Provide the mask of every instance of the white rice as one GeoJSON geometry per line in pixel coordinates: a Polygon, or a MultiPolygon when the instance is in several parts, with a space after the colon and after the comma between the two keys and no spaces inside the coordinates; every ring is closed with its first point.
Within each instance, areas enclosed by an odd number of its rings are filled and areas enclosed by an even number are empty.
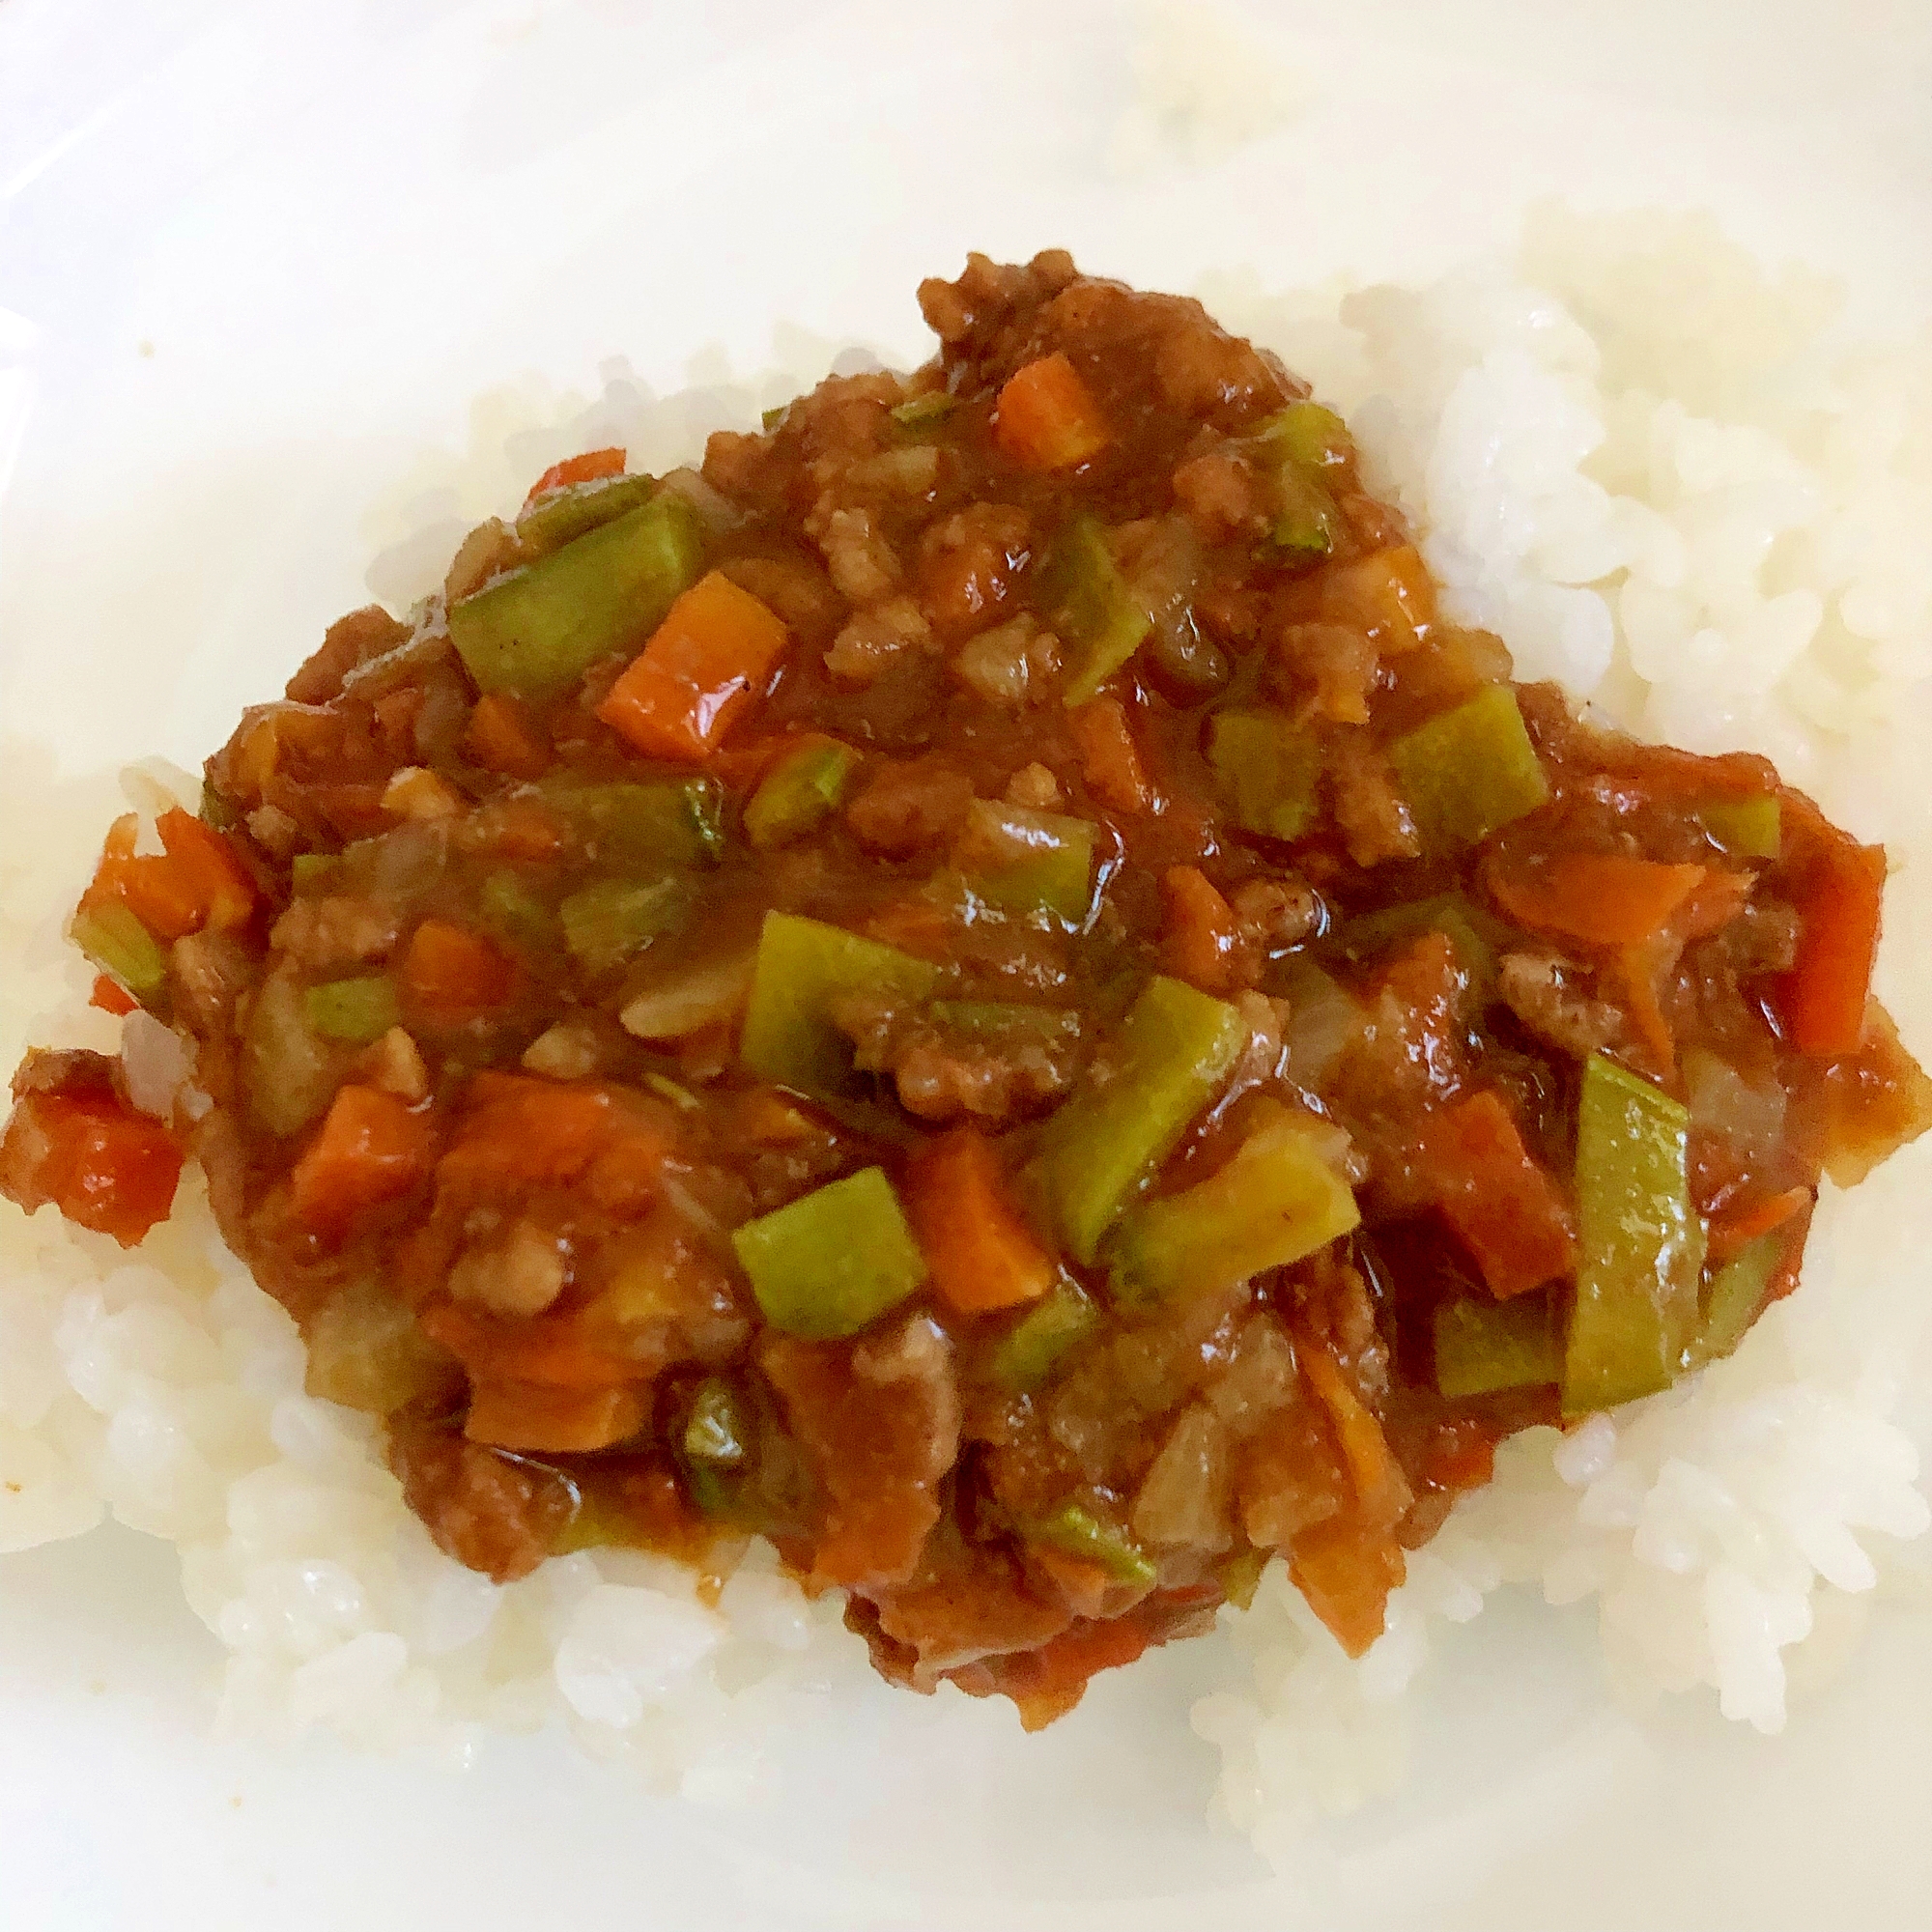
{"type": "MultiPolygon", "coordinates": [[[[1626,724],[1698,750],[1758,747],[1848,824],[1894,850],[1882,990],[1921,1056],[1932,1046],[1932,980],[1907,970],[1932,937],[1927,797],[1905,760],[1926,738],[1932,595],[1932,342],[1881,352],[1837,343],[1832,291],[1798,275],[1773,282],[1702,221],[1536,215],[1520,263],[1427,288],[1274,298],[1230,281],[1204,292],[1221,318],[1270,342],[1350,412],[1377,479],[1412,516],[1456,617],[1500,630],[1525,676],[1554,676],[1626,724]]],[[[696,1800],[742,1794],[774,1735],[810,1722],[828,1686],[866,1667],[831,1599],[812,1605],[759,1554],[707,1606],[677,1564],[630,1553],[574,1554],[500,1589],[442,1557],[403,1504],[371,1421],[305,1397],[295,1327],[224,1252],[191,1180],[175,1217],[138,1255],[0,1203],[0,1552],[83,1533],[107,1514],[179,1546],[187,1599],[228,1652],[219,1723],[269,1736],[323,1727],[376,1748],[429,1746],[467,1759],[488,1732],[555,1724],[696,1800]]],[[[1224,1754],[1216,1811],[1279,1860],[1311,1813],[1346,1811],[1400,1780],[1403,1692],[1427,1662],[1435,1620],[1467,1621],[1499,1586],[1538,1586],[1553,1604],[1595,1597],[1611,1684],[1629,1697],[1711,1687],[1725,1716],[1776,1731],[1798,1663],[1823,1677],[1929,1517],[1914,1440],[1891,1417],[1921,1366],[1929,1155],[1916,1149],[1849,1197],[1826,1191],[1801,1291],[1699,1380],[1565,1435],[1535,1430],[1504,1446],[1492,1488],[1463,1504],[1392,1601],[1387,1634],[1351,1664],[1273,1564],[1251,1609],[1212,1637],[1227,1687],[1197,1704],[1194,1723],[1224,1754]]],[[[111,1044],[114,1023],[83,1009],[88,974],[60,945],[60,922],[117,802],[111,783],[56,785],[45,755],[14,746],[0,762],[0,1059],[32,1042],[111,1044]]],[[[703,432],[788,393],[781,378],[654,402],[618,367],[591,406],[512,392],[484,435],[489,461],[411,498],[412,540],[385,552],[370,581],[392,603],[427,588],[464,520],[502,506],[537,466],[579,447],[618,440],[650,468],[695,456],[703,432]]],[[[829,357],[803,339],[785,356],[801,382],[829,357]]],[[[154,772],[129,794],[153,810],[154,772]]]]}

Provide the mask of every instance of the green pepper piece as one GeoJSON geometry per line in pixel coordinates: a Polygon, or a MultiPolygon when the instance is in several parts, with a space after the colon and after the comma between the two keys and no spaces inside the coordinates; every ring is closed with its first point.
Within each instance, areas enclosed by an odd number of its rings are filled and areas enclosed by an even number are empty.
{"type": "Polygon", "coordinates": [[[977,899],[1015,918],[1053,920],[1075,929],[1084,923],[1091,910],[1095,827],[1088,820],[978,799],[974,800],[953,856],[977,899]]]}
{"type": "Polygon", "coordinates": [[[680,1440],[686,1460],[712,1469],[735,1469],[746,1458],[751,1432],[744,1406],[731,1384],[720,1378],[709,1377],[698,1386],[680,1440]]]}
{"type": "Polygon", "coordinates": [[[395,988],[385,976],[372,975],[328,981],[309,987],[305,994],[306,1019],[311,1030],[322,1037],[361,1045],[373,1042],[401,1022],[395,988]]]}
{"type": "Polygon", "coordinates": [[[890,414],[895,423],[907,430],[919,430],[932,427],[945,420],[958,406],[959,398],[944,390],[929,390],[891,408],[890,414]]]}
{"type": "Polygon", "coordinates": [[[1773,1275],[1783,1257],[1788,1230],[1776,1227],[1748,1244],[1719,1270],[1707,1290],[1703,1314],[1690,1350],[1690,1365],[1697,1366],[1733,1352],[1763,1308],[1773,1275]]]}
{"type": "Polygon", "coordinates": [[[651,881],[602,880],[585,887],[564,899],[558,910],[568,952],[589,972],[598,976],[612,971],[676,923],[689,902],[689,890],[682,881],[668,878],[651,881]]]}
{"type": "Polygon", "coordinates": [[[1235,1008],[1170,978],[1153,978],[1135,1001],[1116,1038],[1111,1079],[1084,1089],[1063,1104],[1045,1124],[1033,1171],[1067,1250],[1082,1264],[1092,1264],[1107,1230],[1221,1085],[1247,1038],[1247,1026],[1235,1008]]]}
{"type": "Polygon", "coordinates": [[[781,758],[762,779],[744,810],[744,826],[751,844],[759,851],[772,850],[806,835],[839,806],[861,754],[854,748],[838,742],[816,741],[805,743],[781,758]]]}
{"type": "Polygon", "coordinates": [[[165,982],[167,960],[162,948],[139,918],[122,901],[109,898],[74,914],[68,935],[98,969],[120,981],[131,995],[142,1002],[159,992],[165,982]]]}
{"type": "Polygon", "coordinates": [[[1434,1343],[1436,1387],[1445,1398],[1457,1399],[1508,1389],[1557,1384],[1563,1378],[1563,1351],[1545,1295],[1536,1293],[1501,1301],[1465,1297],[1440,1302],[1434,1313],[1434,1343]]]}
{"type": "Polygon", "coordinates": [[[815,921],[772,911],[763,922],[754,964],[753,985],[741,1039],[740,1063],[754,1075],[810,1095],[837,1099],[864,1086],[852,1073],[852,1043],[831,1019],[830,1007],[840,995],[877,990],[916,1002],[928,997],[940,969],[878,942],[815,921]]]}
{"type": "Polygon", "coordinates": [[[336,872],[339,855],[304,852],[295,855],[291,862],[291,885],[295,895],[305,896],[323,895],[327,892],[336,872]]]}
{"type": "Polygon", "coordinates": [[[647,635],[699,573],[703,535],[696,514],[682,497],[659,496],[579,538],[550,555],[451,606],[447,614],[451,640],[480,689],[537,697],[564,694],[598,661],[647,635]]]}
{"type": "Polygon", "coordinates": [[[1068,1043],[1078,1038],[1082,1030],[1081,1015],[1075,1010],[1018,1003],[933,1001],[927,1010],[932,1022],[948,1031],[973,1040],[991,1040],[1019,1034],[1050,1043],[1068,1043]]]}
{"type": "Polygon", "coordinates": [[[871,1167],[822,1187],[732,1232],[731,1240],[767,1321],[786,1332],[811,1340],[851,1336],[916,1292],[926,1278],[925,1263],[882,1167],[871,1167]]]}
{"type": "Polygon", "coordinates": [[[649,475],[624,475],[598,479],[550,494],[522,513],[517,520],[517,531],[527,549],[547,554],[648,501],[657,487],[649,475]]]}
{"type": "Polygon", "coordinates": [[[1316,813],[1321,760],[1320,744],[1282,714],[1264,710],[1217,712],[1209,722],[1208,755],[1219,786],[1232,807],[1236,822],[1247,831],[1289,841],[1306,832],[1316,813]]]}
{"type": "Polygon", "coordinates": [[[1098,519],[1083,512],[1074,518],[1054,544],[1042,575],[1042,607],[1069,653],[1064,701],[1070,707],[1085,702],[1131,657],[1151,626],[1151,614],[1133,595],[1113,555],[1098,519]]]}
{"type": "Polygon", "coordinates": [[[1215,1578],[1226,1601],[1236,1608],[1244,1611],[1250,1607],[1271,1552],[1250,1547],[1234,1552],[1223,1558],[1214,1568],[1215,1578]]]}
{"type": "Polygon", "coordinates": [[[1208,1293],[1305,1258],[1360,1224],[1353,1190],[1328,1158],[1335,1137],[1307,1117],[1279,1106],[1250,1134],[1231,1159],[1208,1179],[1182,1191],[1142,1203],[1123,1213],[1108,1245],[1110,1293],[1123,1306],[1144,1307],[1185,1293],[1208,1293]]]}
{"type": "Polygon", "coordinates": [[[989,1369],[993,1381],[1007,1394],[1015,1396],[1031,1392],[1047,1382],[1061,1357],[1099,1327],[1104,1319],[1096,1303],[1071,1275],[1063,1274],[1053,1289],[1009,1330],[991,1355],[989,1369]]]}
{"type": "Polygon", "coordinates": [[[1701,808],[1696,815],[1707,836],[1718,848],[1729,856],[1776,861],[1781,856],[1781,802],[1774,795],[1764,795],[1748,799],[1716,801],[1701,808]]]}
{"type": "Polygon", "coordinates": [[[1297,561],[1310,561],[1330,554],[1345,526],[1341,511],[1329,492],[1301,469],[1285,465],[1277,479],[1279,504],[1269,536],[1272,544],[1297,561]]]}
{"type": "Polygon", "coordinates": [[[1388,757],[1415,823],[1425,853],[1436,853],[1478,842],[1494,831],[1541,806],[1548,796],[1548,784],[1512,691],[1505,685],[1492,685],[1463,704],[1429,721],[1388,746],[1388,757]]]}
{"type": "Polygon", "coordinates": [[[1066,1502],[1027,1527],[1028,1538],[1100,1566],[1118,1580],[1137,1585],[1151,1583],[1158,1576],[1157,1568],[1125,1533],[1076,1503],[1066,1502]]]}
{"type": "Polygon", "coordinates": [[[1285,456],[1299,466],[1316,470],[1342,466],[1353,456],[1352,439],[1343,419],[1333,412],[1315,402],[1303,401],[1291,404],[1265,419],[1255,434],[1265,443],[1278,446],[1285,456]]]}
{"type": "Polygon", "coordinates": [[[695,867],[716,858],[723,848],[722,795],[714,780],[693,779],[677,781],[568,784],[547,787],[542,794],[573,823],[597,863],[620,867],[695,867]]]}
{"type": "Polygon", "coordinates": [[[1580,1237],[1576,1297],[1567,1341],[1561,1404],[1567,1415],[1603,1408],[1667,1387],[1683,1367],[1686,1346],[1695,1325],[1704,1239],[1702,1224],[1692,1208],[1688,1172],[1688,1109],[1599,1053],[1586,1064],[1579,1109],[1575,1175],[1580,1237]]]}
{"type": "Polygon", "coordinates": [[[513,869],[495,870],[485,878],[479,893],[479,908],[485,923],[493,931],[527,951],[540,952],[554,944],[556,933],[555,913],[513,869]]]}
{"type": "Polygon", "coordinates": [[[771,433],[781,425],[788,412],[791,404],[788,402],[765,408],[761,412],[761,428],[766,433],[771,433]]]}

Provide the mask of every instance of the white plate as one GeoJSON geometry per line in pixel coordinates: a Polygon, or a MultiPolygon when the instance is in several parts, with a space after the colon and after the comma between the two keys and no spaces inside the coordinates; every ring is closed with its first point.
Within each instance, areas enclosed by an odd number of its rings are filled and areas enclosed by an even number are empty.
{"type": "MultiPolygon", "coordinates": [[[[8,0],[0,10],[0,725],[51,740],[71,770],[157,752],[191,764],[367,589],[364,569],[439,488],[483,475],[502,435],[469,407],[513,379],[591,393],[613,354],[661,392],[766,364],[779,323],[911,360],[925,352],[911,290],[975,246],[1008,257],[1062,242],[1088,266],[1168,288],[1241,264],[1280,286],[1344,271],[1414,277],[1509,239],[1529,198],[1708,206],[1755,248],[1846,273],[1861,313],[1891,325],[1932,313],[1932,12],[1912,0],[1347,1],[1271,9],[1262,21],[1310,96],[1293,124],[1224,160],[1121,166],[1135,17],[1104,5],[854,6],[517,0],[8,0]]],[[[1282,1879],[1200,1823],[1214,1758],[1185,1728],[1185,1704],[1230,1660],[1195,1644],[1101,1680],[1073,1719],[1025,1741],[1004,1707],[924,1704],[879,1688],[787,1755],[784,1795],[733,1817],[665,1804],[548,1740],[502,1745],[468,1776],[356,1758],[322,1740],[279,1753],[209,1740],[214,1644],[181,1604],[171,1552],[118,1530],[0,1566],[0,1921],[29,1927],[716,1926],[1464,1926],[1932,1923],[1932,1668],[1924,1624],[1881,1618],[1854,1672],[1772,1744],[1723,1726],[1701,1699],[1639,1721],[1606,1701],[1587,1616],[1505,1599],[1449,1640],[1419,1690],[1410,1790],[1311,1841],[1307,1870],[1282,1879]]]]}

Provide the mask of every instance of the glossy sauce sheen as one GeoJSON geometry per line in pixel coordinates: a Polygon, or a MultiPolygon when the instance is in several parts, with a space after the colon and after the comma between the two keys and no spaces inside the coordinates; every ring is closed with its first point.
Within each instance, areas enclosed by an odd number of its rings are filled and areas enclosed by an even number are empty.
{"type": "MultiPolygon", "coordinates": [[[[1346,438],[1285,457],[1277,425],[1306,388],[1190,303],[1088,279],[1049,255],[921,289],[943,354],[919,375],[831,379],[757,435],[715,435],[702,470],[657,487],[695,505],[715,620],[770,640],[772,668],[697,696],[684,738],[628,722],[674,654],[652,614],[558,690],[481,695],[449,639],[540,547],[486,526],[413,627],[357,612],[210,764],[210,801],[256,903],[176,934],[154,1008],[194,1033],[213,1112],[191,1132],[228,1238],[305,1329],[314,1390],[388,1415],[393,1466],[442,1548],[499,1578],[586,1543],[644,1543],[723,1573],[754,1531],[813,1583],[838,1585],[889,1677],[1011,1695],[1031,1727],[1071,1706],[1092,1672],[1204,1626],[1275,1550],[1348,1648],[1374,1640],[1387,1591],[1509,1431],[1580,1406],[1576,1280],[1605,1282],[1611,1378],[1642,1370],[1582,1193],[1636,1183],[1577,1144],[1582,1087],[1658,1120],[1687,1179],[1665,1378],[1722,1345],[1794,1280],[1821,1169],[1850,1179],[1925,1123],[1925,1083],[1864,991],[1882,867],[1751,756],[1699,760],[1579,724],[1553,687],[1514,688],[1500,641],[1445,625],[1399,518],[1363,492],[1346,438]],[[1158,977],[1224,1002],[1227,1050],[1156,1172],[1135,1175],[1085,1258],[1057,1201],[1055,1120],[1132,1075],[1124,1018],[1158,977]],[[739,1034],[764,920],[775,911],[880,942],[917,966],[863,975],[821,1012],[840,1091],[797,1093],[746,1067],[739,1034]],[[912,1241],[837,1292],[892,1297],[848,1334],[818,1296],[778,1324],[752,1291],[747,1227],[838,1181],[859,1189],[821,1220],[870,1239],[867,1201],[902,1204],[912,1241]],[[1096,540],[1147,635],[1073,706],[1087,646],[1080,531],[1096,540]],[[1256,1189],[1285,1175],[1354,1228],[1254,1273],[1256,1189]],[[989,804],[1092,828],[1073,904],[986,829],[989,804]],[[663,822],[600,820],[585,785],[685,786],[663,822]],[[786,822],[759,785],[814,746],[820,805],[786,822]],[[1478,1326],[1481,1392],[1444,1396],[1435,1340],[1478,1326]],[[1198,1187],[1248,1219],[1235,1234],[1145,1207],[1198,1187]],[[1506,818],[1481,822],[1509,786],[1465,766],[1515,759],[1506,818]],[[1226,753],[1243,731],[1274,749],[1245,771],[1226,753]],[[1502,1374],[1497,1308],[1529,1367],[1502,1374]]],[[[28,1205],[63,1197],[38,1151],[49,1094],[108,1092],[100,1071],[44,1066],[23,1090],[0,1180],[28,1205]]],[[[537,507],[607,486],[621,459],[599,456],[561,475],[537,507]]]]}

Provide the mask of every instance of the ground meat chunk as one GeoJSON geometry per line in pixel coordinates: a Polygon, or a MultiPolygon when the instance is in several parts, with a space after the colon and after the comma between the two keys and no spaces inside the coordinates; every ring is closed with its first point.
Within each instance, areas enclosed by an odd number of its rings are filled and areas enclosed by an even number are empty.
{"type": "Polygon", "coordinates": [[[1376,687],[1380,660],[1375,644],[1364,633],[1347,627],[1321,623],[1297,623],[1285,626],[1277,635],[1269,656],[1268,680],[1271,691],[1291,701],[1300,722],[1322,720],[1345,724],[1365,724],[1370,719],[1369,699],[1376,687]]]}
{"type": "Polygon", "coordinates": [[[905,650],[931,648],[932,632],[918,605],[912,598],[898,595],[862,611],[843,626],[824,657],[825,668],[837,683],[850,690],[870,686],[896,657],[905,650]]]}
{"type": "Polygon", "coordinates": [[[869,511],[855,509],[834,511],[827,520],[819,539],[831,579],[842,596],[856,606],[867,606],[892,595],[901,582],[902,570],[899,560],[869,511]]]}
{"type": "Polygon", "coordinates": [[[1577,1060],[1619,1043],[1625,1031],[1618,1009],[1582,992],[1573,981],[1586,977],[1581,970],[1551,952],[1523,950],[1505,953],[1498,963],[1497,987],[1504,1002],[1533,1036],[1577,1060]]]}
{"type": "Polygon", "coordinates": [[[1193,459],[1175,469],[1172,480],[1175,498],[1206,540],[1218,543],[1244,533],[1255,534],[1265,528],[1274,508],[1267,481],[1241,456],[1218,450],[1193,459]]]}
{"type": "Polygon", "coordinates": [[[405,1499],[444,1553],[500,1584],[527,1576],[553,1550],[557,1535],[575,1512],[576,1502],[569,1485],[554,1471],[467,1440],[447,1427],[399,1418],[390,1425],[389,1464],[403,1485],[405,1499]]]}
{"type": "Polygon", "coordinates": [[[231,1024],[239,997],[253,980],[257,965],[256,954],[244,940],[230,932],[207,928],[175,941],[169,955],[170,985],[178,1008],[204,1037],[225,1032],[231,1024]]]}
{"type": "Polygon", "coordinates": [[[1357,866],[1370,867],[1394,859],[1414,857],[1420,849],[1412,819],[1397,789],[1386,759],[1370,742],[1365,732],[1338,733],[1330,746],[1327,779],[1335,820],[1345,838],[1350,857],[1357,866]]]}
{"type": "Polygon", "coordinates": [[[393,617],[379,605],[369,605],[346,615],[328,627],[322,644],[286,684],[286,696],[299,703],[323,704],[339,696],[345,676],[355,668],[408,641],[412,628],[393,617]]]}
{"type": "Polygon", "coordinates": [[[955,641],[999,620],[1016,577],[1030,556],[1030,522],[1024,510],[1003,503],[980,503],[955,513],[929,527],[920,545],[919,593],[922,605],[935,631],[955,641]]]}
{"type": "Polygon", "coordinates": [[[937,754],[905,761],[879,761],[866,784],[845,809],[845,820],[856,838],[869,850],[899,859],[943,847],[958,829],[975,793],[972,779],[948,758],[937,754]]]}
{"type": "Polygon", "coordinates": [[[930,1318],[916,1314],[881,1334],[853,1345],[809,1343],[775,1335],[760,1349],[759,1364],[780,1394],[792,1431],[804,1448],[823,1492],[824,1505],[813,1553],[812,1576],[820,1581],[870,1588],[901,1581],[915,1574],[927,1534],[940,1516],[938,1485],[958,1458],[960,1411],[950,1340],[930,1318]]]}
{"type": "Polygon", "coordinates": [[[294,900],[272,927],[271,946],[312,969],[327,970],[386,957],[399,940],[402,923],[396,912],[374,899],[330,895],[294,900]]]}

